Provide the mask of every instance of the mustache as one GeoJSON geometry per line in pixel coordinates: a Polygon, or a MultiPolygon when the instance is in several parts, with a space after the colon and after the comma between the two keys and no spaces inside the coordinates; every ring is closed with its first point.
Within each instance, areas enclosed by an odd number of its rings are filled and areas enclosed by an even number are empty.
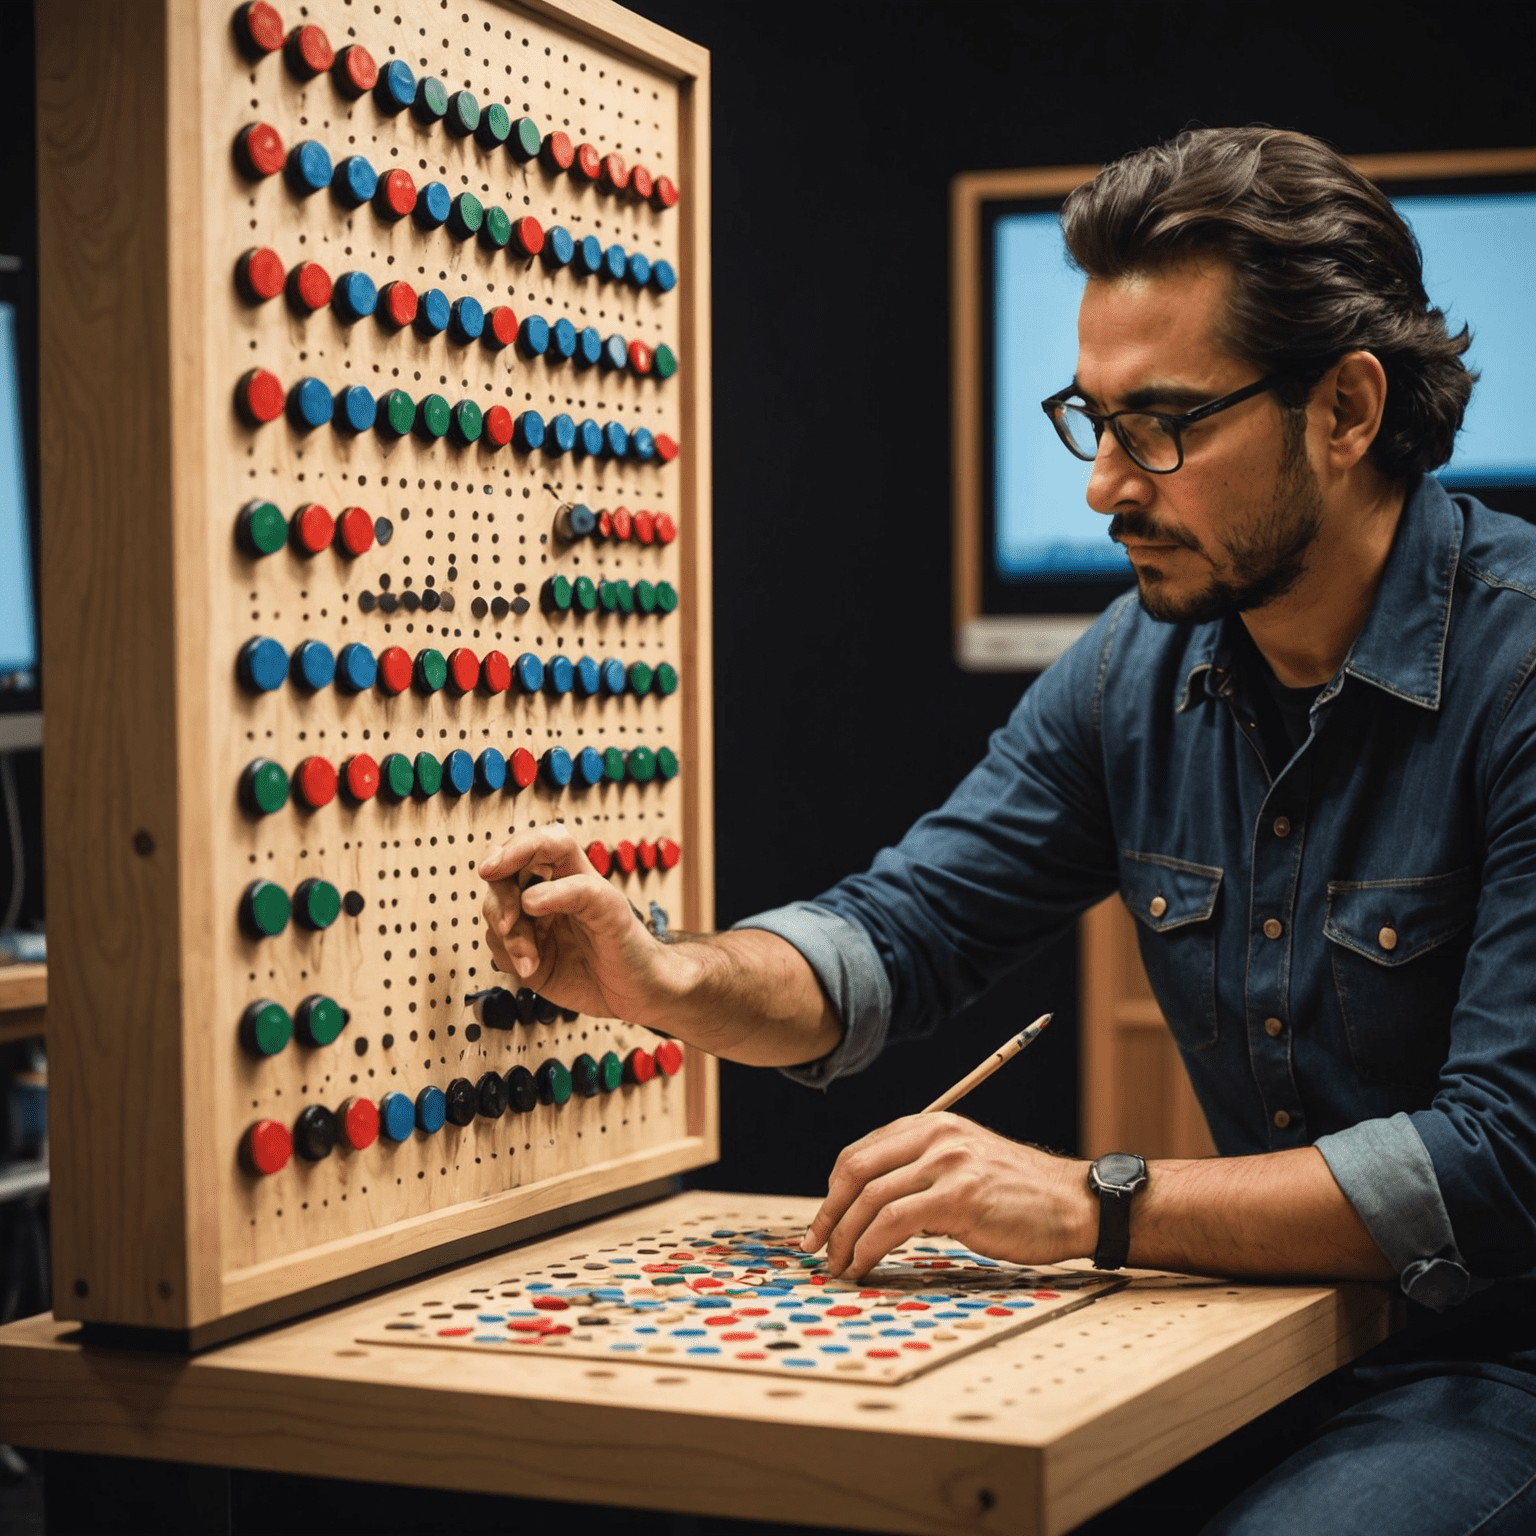
{"type": "Polygon", "coordinates": [[[1177,526],[1163,523],[1144,513],[1117,513],[1112,517],[1107,531],[1109,539],[1122,544],[1128,539],[1138,542],[1164,543],[1173,544],[1197,552],[1201,552],[1201,545],[1194,536],[1177,526]]]}

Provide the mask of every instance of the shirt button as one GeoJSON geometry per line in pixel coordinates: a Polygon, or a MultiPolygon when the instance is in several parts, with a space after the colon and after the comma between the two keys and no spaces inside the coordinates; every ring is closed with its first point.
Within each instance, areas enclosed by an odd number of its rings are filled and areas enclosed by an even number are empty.
{"type": "Polygon", "coordinates": [[[1288,1127],[1291,1121],[1291,1117],[1288,1112],[1282,1109],[1275,1112],[1273,1116],[1273,1124],[1278,1128],[1283,1130],[1288,1127]]]}
{"type": "Polygon", "coordinates": [[[1378,944],[1385,950],[1391,951],[1397,946],[1398,936],[1394,928],[1388,925],[1381,928],[1378,934],[1378,944]]]}
{"type": "Polygon", "coordinates": [[[1279,1036],[1284,1028],[1282,1021],[1274,1016],[1265,1020],[1263,1026],[1267,1035],[1272,1038],[1279,1036]]]}
{"type": "Polygon", "coordinates": [[[1283,926],[1279,920],[1271,918],[1265,921],[1263,925],[1263,931],[1266,937],[1272,940],[1279,938],[1283,931],[1283,926]]]}
{"type": "Polygon", "coordinates": [[[1153,898],[1149,904],[1149,912],[1154,919],[1163,917],[1167,910],[1167,901],[1159,894],[1153,898]]]}
{"type": "Polygon", "coordinates": [[[1273,832],[1276,837],[1283,838],[1287,836],[1292,828],[1288,817],[1281,816],[1276,818],[1273,824],[1273,832]]]}

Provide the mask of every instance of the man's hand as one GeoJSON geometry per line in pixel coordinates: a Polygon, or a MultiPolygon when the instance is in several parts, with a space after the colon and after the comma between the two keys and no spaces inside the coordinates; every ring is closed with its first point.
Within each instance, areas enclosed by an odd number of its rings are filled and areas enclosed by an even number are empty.
{"type": "Polygon", "coordinates": [[[841,1152],[829,1182],[829,1193],[807,1231],[803,1246],[812,1253],[826,1244],[829,1272],[861,1277],[898,1245],[917,1235],[947,1235],[984,1256],[1025,1264],[1050,1263],[1091,1253],[1096,1239],[1098,1210],[1087,1186],[1087,1163],[1059,1157],[1009,1140],[957,1115],[939,1113],[908,1116],[870,1134],[841,1152]]]}

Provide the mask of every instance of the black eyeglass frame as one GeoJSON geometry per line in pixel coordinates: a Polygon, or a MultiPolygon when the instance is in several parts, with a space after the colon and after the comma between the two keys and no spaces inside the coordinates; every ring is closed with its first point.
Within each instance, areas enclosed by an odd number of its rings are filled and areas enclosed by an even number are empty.
{"type": "MultiPolygon", "coordinates": [[[[1183,433],[1185,429],[1288,381],[1293,376],[1288,372],[1277,372],[1186,413],[1170,413],[1142,410],[1125,410],[1109,413],[1096,413],[1081,405],[1074,406],[1076,413],[1093,423],[1097,442],[1106,426],[1130,459],[1145,472],[1153,474],[1171,474],[1182,468],[1184,461],[1183,433]],[[1177,460],[1170,468],[1157,468],[1144,463],[1117,424],[1118,418],[1130,415],[1151,417],[1161,423],[1173,439],[1177,460]]],[[[1080,392],[1074,385],[1040,402],[1064,446],[1080,461],[1092,463],[1098,456],[1081,453],[1062,427],[1061,420],[1064,410],[1080,392]]]]}

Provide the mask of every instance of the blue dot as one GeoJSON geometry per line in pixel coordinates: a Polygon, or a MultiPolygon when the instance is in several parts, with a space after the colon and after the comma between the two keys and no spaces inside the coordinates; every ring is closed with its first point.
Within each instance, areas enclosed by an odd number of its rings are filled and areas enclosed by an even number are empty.
{"type": "Polygon", "coordinates": [[[569,414],[562,412],[551,419],[547,426],[545,446],[548,453],[561,454],[571,451],[575,446],[577,435],[576,424],[569,414]]]}
{"type": "Polygon", "coordinates": [[[626,456],[629,444],[628,433],[622,425],[616,421],[611,421],[603,427],[604,450],[609,457],[620,459],[626,456]]]}
{"type": "Polygon", "coordinates": [[[505,1314],[477,1314],[476,1321],[483,1323],[499,1323],[505,1321],[505,1314]]]}
{"type": "Polygon", "coordinates": [[[812,1313],[803,1313],[797,1312],[791,1314],[789,1321],[796,1323],[817,1323],[822,1320],[820,1314],[812,1313]]]}
{"type": "Polygon", "coordinates": [[[523,691],[531,694],[536,693],[542,688],[544,679],[544,667],[542,661],[536,654],[530,652],[519,655],[513,667],[517,682],[523,691]]]}
{"type": "Polygon", "coordinates": [[[522,320],[518,333],[518,344],[528,356],[542,356],[548,350],[550,342],[550,326],[542,316],[532,315],[522,320]]]}
{"type": "Polygon", "coordinates": [[[331,184],[334,196],[345,205],[356,207],[371,200],[377,188],[378,176],[369,162],[361,155],[352,155],[342,160],[335,168],[331,184]]]}
{"type": "Polygon", "coordinates": [[[320,191],[330,184],[332,175],[332,163],[328,152],[323,145],[313,140],[306,140],[294,146],[287,157],[286,174],[291,188],[301,196],[308,196],[320,191]]]}
{"type": "Polygon", "coordinates": [[[938,1326],[932,1319],[919,1319],[913,1321],[912,1326],[916,1329],[930,1329],[938,1326]]]}
{"type": "Polygon", "coordinates": [[[798,1356],[781,1359],[780,1363],[785,1366],[796,1368],[814,1368],[817,1363],[814,1359],[798,1356]]]}
{"type": "Polygon", "coordinates": [[[885,1328],[880,1330],[880,1336],[889,1338],[894,1337],[906,1338],[912,1336],[911,1330],[903,1328],[885,1328]]]}
{"type": "Polygon", "coordinates": [[[289,392],[288,403],[290,414],[296,425],[303,429],[313,429],[326,424],[332,419],[334,404],[331,392],[323,382],[313,377],[305,377],[295,384],[289,392]]]}
{"type": "Polygon", "coordinates": [[[418,224],[423,228],[432,229],[439,227],[447,220],[452,206],[452,196],[445,184],[432,181],[420,189],[413,213],[418,224]]]}
{"type": "MultiPolygon", "coordinates": [[[[548,783],[557,788],[563,788],[569,785],[572,776],[573,766],[569,753],[562,747],[556,746],[548,750],[544,755],[542,766],[548,783]]],[[[658,1277],[656,1284],[665,1284],[677,1277],[658,1277]]]]}
{"type": "Polygon", "coordinates": [[[562,360],[568,361],[574,356],[577,345],[577,330],[569,319],[561,316],[551,328],[551,350],[562,360]]]}
{"type": "Polygon", "coordinates": [[[410,1099],[404,1093],[390,1092],[384,1095],[380,1102],[380,1128],[383,1135],[392,1141],[400,1142],[409,1138],[415,1123],[415,1109],[410,1099]]]}
{"type": "Polygon", "coordinates": [[[597,236],[590,235],[577,242],[574,254],[574,267],[578,274],[583,277],[594,276],[600,271],[603,259],[603,248],[597,236]]]}
{"type": "Polygon", "coordinates": [[[597,456],[602,450],[604,440],[601,427],[590,417],[580,423],[577,429],[577,450],[588,456],[597,456]]]}
{"type": "Polygon", "coordinates": [[[847,1354],[851,1352],[846,1345],[819,1345],[820,1352],[830,1354],[847,1354]]]}
{"type": "MultiPolygon", "coordinates": [[[[548,1291],[553,1289],[552,1283],[548,1282],[529,1282],[525,1288],[531,1291],[548,1291]]],[[[536,1311],[525,1315],[533,1316],[537,1316],[536,1311]]]]}
{"type": "Polygon", "coordinates": [[[487,793],[501,790],[505,784],[507,775],[506,759],[502,753],[494,748],[486,748],[480,754],[475,763],[475,781],[478,788],[487,793]]]}
{"type": "Polygon", "coordinates": [[[379,109],[389,115],[394,115],[411,106],[415,96],[416,86],[415,77],[409,66],[402,60],[396,59],[383,66],[380,71],[374,94],[379,109]]]}
{"type": "Polygon", "coordinates": [[[545,424],[541,415],[537,411],[529,410],[519,414],[514,423],[514,445],[519,451],[528,452],[544,446],[546,434],[545,424]]]}
{"type": "Polygon", "coordinates": [[[377,404],[372,394],[364,386],[354,385],[339,391],[333,401],[335,422],[338,427],[359,434],[374,427],[377,415],[377,404]]]}
{"type": "MultiPolygon", "coordinates": [[[[601,783],[604,772],[603,756],[593,747],[589,745],[583,748],[577,755],[575,762],[575,779],[578,784],[585,787],[591,787],[601,783]]],[[[700,1302],[699,1306],[729,1306],[728,1302],[700,1302]]]]}
{"type": "Polygon", "coordinates": [[[702,1328],[685,1328],[675,1328],[672,1333],[672,1337],[702,1337],[706,1336],[706,1330],[702,1328]]]}
{"type": "Polygon", "coordinates": [[[373,687],[376,680],[376,662],[373,654],[367,646],[354,642],[343,646],[337,657],[337,684],[345,691],[356,693],[365,692],[373,687]]]}
{"type": "Polygon", "coordinates": [[[240,651],[236,669],[246,687],[256,691],[269,692],[279,688],[287,678],[289,661],[287,653],[275,639],[259,637],[247,642],[240,651]]]}
{"type": "Polygon", "coordinates": [[[602,337],[596,327],[589,326],[582,329],[578,335],[575,361],[579,367],[593,366],[598,362],[602,354],[602,337]]]}
{"type": "Polygon", "coordinates": [[[456,749],[449,753],[443,763],[444,774],[443,787],[461,795],[469,792],[473,786],[475,778],[475,764],[469,753],[461,749],[456,749]]]}
{"type": "Polygon", "coordinates": [[[609,1345],[612,1352],[634,1352],[639,1350],[641,1346],[633,1343],[616,1343],[609,1345]]]}
{"type": "Polygon", "coordinates": [[[295,683],[316,690],[329,686],[335,676],[335,658],[329,647],[317,640],[305,640],[292,653],[291,674],[295,683]]]}
{"type": "Polygon", "coordinates": [[[568,656],[557,654],[548,659],[545,665],[545,681],[547,690],[558,696],[569,693],[574,685],[574,667],[568,656]]]}
{"type": "Polygon", "coordinates": [[[556,225],[550,227],[546,232],[542,255],[545,262],[550,268],[560,268],[570,264],[575,251],[575,242],[569,231],[564,226],[556,225]]]}
{"type": "Polygon", "coordinates": [[[447,328],[451,315],[451,308],[448,298],[442,290],[434,288],[426,291],[420,296],[415,324],[419,331],[427,335],[438,335],[447,328]]]}
{"type": "Polygon", "coordinates": [[[449,326],[452,338],[462,344],[467,344],[476,340],[482,335],[485,323],[484,307],[474,297],[464,296],[452,303],[449,326]]]}
{"type": "MultiPolygon", "coordinates": [[[[601,665],[602,683],[607,692],[613,695],[623,694],[627,687],[627,670],[623,662],[615,658],[608,658],[601,665]]],[[[775,1294],[764,1288],[761,1294],[775,1294]]]]}
{"type": "Polygon", "coordinates": [[[651,272],[651,263],[642,253],[636,252],[630,255],[627,268],[627,275],[630,282],[638,288],[644,289],[650,280],[651,272]]]}
{"type": "Polygon", "coordinates": [[[622,281],[627,274],[628,255],[622,246],[617,243],[608,247],[603,254],[602,269],[600,275],[607,280],[622,281]]]}
{"type": "Polygon", "coordinates": [[[716,1346],[690,1346],[686,1351],[687,1354],[699,1356],[710,1355],[717,1355],[722,1351],[716,1346]]]}
{"type": "Polygon", "coordinates": [[[332,306],[343,320],[350,323],[372,315],[377,307],[377,288],[372,278],[362,271],[349,271],[338,278],[333,289],[332,306]]]}
{"type": "Polygon", "coordinates": [[[607,338],[602,347],[600,360],[605,368],[614,371],[622,371],[627,367],[628,361],[627,344],[622,336],[616,333],[607,338]]]}
{"type": "Polygon", "coordinates": [[[651,265],[650,278],[651,285],[662,293],[670,292],[677,282],[677,276],[671,264],[665,260],[659,260],[651,265]]]}
{"type": "MultiPolygon", "coordinates": [[[[510,1342],[508,1338],[501,1335],[472,1335],[473,1341],[478,1344],[498,1345],[510,1342]]],[[[492,1319],[489,1321],[500,1321],[500,1319],[492,1319]]]]}
{"type": "Polygon", "coordinates": [[[655,456],[655,439],[650,429],[638,425],[631,434],[631,450],[635,458],[643,462],[648,462],[655,456]]]}
{"type": "Polygon", "coordinates": [[[575,688],[577,693],[584,697],[592,697],[601,690],[601,673],[597,661],[589,655],[582,655],[575,664],[575,688]]]}

